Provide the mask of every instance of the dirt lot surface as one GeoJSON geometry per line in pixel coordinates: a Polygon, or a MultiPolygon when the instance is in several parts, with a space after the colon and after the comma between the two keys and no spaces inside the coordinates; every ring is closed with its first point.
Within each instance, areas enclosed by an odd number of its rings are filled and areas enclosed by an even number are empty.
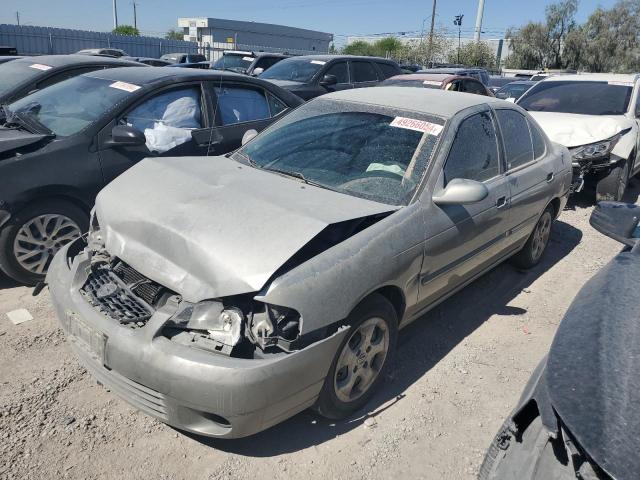
{"type": "MultiPolygon", "coordinates": [[[[517,400],[530,374],[547,351],[559,321],[581,286],[621,249],[618,244],[594,231],[587,223],[593,205],[584,199],[577,199],[555,224],[550,245],[540,266],[525,274],[503,264],[401,332],[399,352],[393,374],[365,411],[348,421],[333,424],[308,411],[254,437],[233,441],[221,441],[185,435],[138,412],[97,383],[76,363],[58,326],[46,291],[34,298],[29,290],[0,277],[0,478],[25,479],[75,478],[207,479],[302,478],[307,479],[474,478],[489,442],[517,400]],[[5,314],[17,308],[27,308],[35,319],[14,326],[5,314]]],[[[639,182],[635,182],[627,200],[637,201],[639,182]]]]}

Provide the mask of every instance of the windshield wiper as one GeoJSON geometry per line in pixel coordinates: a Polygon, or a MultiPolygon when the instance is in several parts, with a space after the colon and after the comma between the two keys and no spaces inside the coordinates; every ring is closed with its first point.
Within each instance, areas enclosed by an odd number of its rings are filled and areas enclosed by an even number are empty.
{"type": "Polygon", "coordinates": [[[301,180],[306,184],[333,191],[338,191],[321,183],[316,182],[305,177],[303,173],[296,171],[292,171],[274,168],[258,167],[265,170],[272,171],[276,173],[294,178],[301,180]]]}
{"type": "Polygon", "coordinates": [[[28,112],[13,112],[13,118],[18,120],[22,125],[33,133],[39,134],[43,134],[51,136],[55,136],[55,133],[40,122],[34,116],[28,112]]]}

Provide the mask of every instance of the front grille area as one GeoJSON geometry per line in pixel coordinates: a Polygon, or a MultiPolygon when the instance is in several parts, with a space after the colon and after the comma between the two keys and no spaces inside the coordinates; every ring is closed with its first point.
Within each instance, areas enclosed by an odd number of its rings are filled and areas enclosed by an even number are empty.
{"type": "Polygon", "coordinates": [[[153,313],[153,309],[146,301],[134,294],[130,287],[113,271],[107,266],[92,269],[81,291],[90,304],[106,315],[124,324],[130,324],[138,326],[143,326],[153,313]]]}
{"type": "Polygon", "coordinates": [[[113,269],[113,271],[132,290],[134,294],[143,300],[149,305],[153,305],[162,289],[162,286],[148,279],[143,275],[128,265],[121,261],[113,269]]]}

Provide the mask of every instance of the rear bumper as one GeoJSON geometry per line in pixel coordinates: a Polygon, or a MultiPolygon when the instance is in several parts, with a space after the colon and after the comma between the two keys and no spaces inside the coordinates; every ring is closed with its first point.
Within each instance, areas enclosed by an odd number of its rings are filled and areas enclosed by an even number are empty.
{"type": "Polygon", "coordinates": [[[332,336],[291,354],[278,354],[258,359],[238,359],[178,344],[161,334],[161,329],[173,312],[159,308],[144,327],[136,329],[125,327],[93,308],[78,291],[86,279],[88,260],[84,252],[77,256],[69,267],[67,245],[56,256],[49,270],[47,280],[59,320],[79,360],[95,378],[137,408],[177,428],[212,437],[235,438],[254,434],[286,419],[314,404],[337,350],[348,330],[344,327],[332,336]]]}

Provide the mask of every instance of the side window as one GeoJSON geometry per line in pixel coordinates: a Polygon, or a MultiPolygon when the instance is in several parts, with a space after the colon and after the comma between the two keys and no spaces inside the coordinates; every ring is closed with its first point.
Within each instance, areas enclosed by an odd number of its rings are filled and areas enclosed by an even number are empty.
{"type": "Polygon", "coordinates": [[[272,94],[267,92],[267,96],[269,107],[271,117],[275,117],[284,111],[288,109],[288,106],[279,99],[272,94]]]}
{"type": "Polygon", "coordinates": [[[541,133],[539,128],[529,119],[529,126],[532,138],[534,152],[534,156],[536,159],[541,157],[545,153],[546,149],[546,143],[541,133]]]}
{"type": "Polygon", "coordinates": [[[447,85],[445,89],[449,91],[461,91],[461,80],[455,80],[447,84],[447,85]]]}
{"type": "Polygon", "coordinates": [[[495,130],[491,116],[487,112],[474,115],[466,119],[460,124],[447,159],[444,170],[445,184],[456,178],[460,178],[483,181],[493,178],[500,173],[500,166],[497,140],[495,130]]]}
{"type": "Polygon", "coordinates": [[[638,118],[640,118],[640,94],[639,92],[636,101],[635,112],[635,116],[638,118]]]}
{"type": "Polygon", "coordinates": [[[223,126],[271,118],[269,107],[264,91],[257,89],[239,86],[224,86],[215,88],[217,100],[217,109],[220,114],[223,126]]]}
{"type": "Polygon", "coordinates": [[[141,131],[145,134],[147,148],[152,152],[164,153],[191,140],[191,130],[201,128],[201,105],[200,100],[201,96],[200,87],[193,87],[181,88],[162,92],[144,101],[124,116],[123,121],[141,131]]]}
{"type": "Polygon", "coordinates": [[[332,65],[326,72],[327,75],[335,75],[337,79],[337,84],[344,84],[349,83],[349,74],[346,62],[339,62],[332,65]]]}
{"type": "Polygon", "coordinates": [[[512,169],[529,162],[534,159],[533,146],[528,124],[526,118],[521,114],[514,110],[497,110],[496,113],[501,130],[503,138],[508,169],[512,169]]]}
{"type": "Polygon", "coordinates": [[[254,68],[261,68],[265,70],[266,70],[277,63],[282,59],[278,57],[263,57],[258,59],[254,68]]]}
{"type": "Polygon", "coordinates": [[[390,64],[381,62],[376,64],[378,65],[378,66],[381,70],[383,74],[385,79],[386,79],[401,73],[396,67],[390,64]]]}
{"type": "Polygon", "coordinates": [[[369,82],[378,80],[377,74],[374,67],[370,62],[364,61],[351,61],[352,69],[352,82],[355,83],[369,82]]]}
{"type": "Polygon", "coordinates": [[[464,81],[464,91],[468,93],[482,95],[486,95],[486,91],[484,86],[478,81],[470,79],[464,81]]]}

